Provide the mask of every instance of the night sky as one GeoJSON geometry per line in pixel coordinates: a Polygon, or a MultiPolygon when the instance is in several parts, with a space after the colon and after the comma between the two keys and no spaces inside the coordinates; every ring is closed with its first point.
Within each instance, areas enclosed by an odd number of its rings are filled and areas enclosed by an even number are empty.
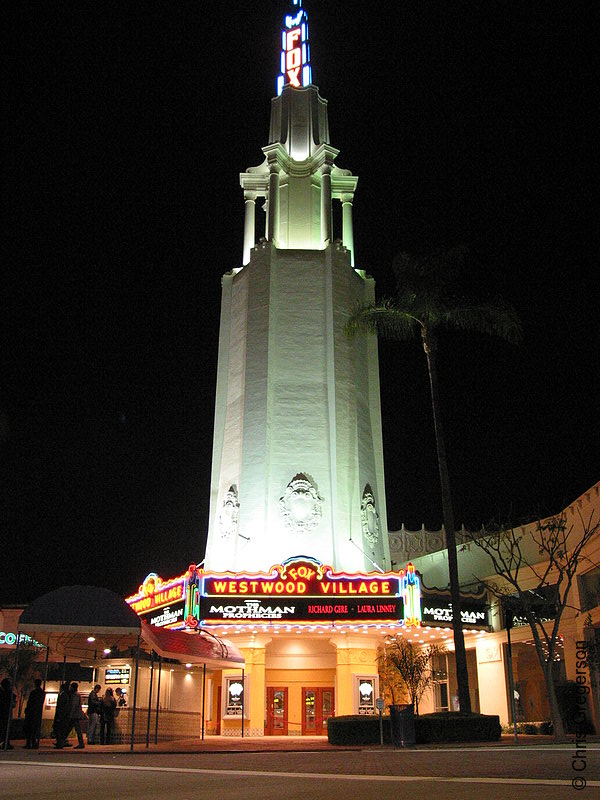
{"type": "MultiPolygon", "coordinates": [[[[135,590],[149,570],[173,576],[203,557],[207,526],[221,275],[242,263],[243,201],[238,174],[262,161],[277,68],[283,2],[37,2],[22,0],[11,5],[9,90],[2,101],[10,128],[4,202],[7,225],[3,316],[1,417],[2,539],[0,601],[17,604],[63,584],[92,583],[126,594],[135,590]]],[[[598,349],[598,229],[592,193],[597,127],[591,123],[597,3],[489,0],[408,0],[392,4],[305,1],[311,25],[313,80],[329,103],[330,140],[342,152],[336,162],[360,177],[354,208],[357,265],[375,277],[380,295],[394,291],[390,265],[397,251],[468,244],[466,283],[482,300],[501,295],[516,307],[523,321],[523,343],[515,346],[470,335],[449,334],[440,345],[439,362],[456,521],[471,526],[557,512],[599,480],[598,349]]],[[[389,528],[440,528],[441,514],[425,359],[418,343],[379,343],[389,528]]]]}

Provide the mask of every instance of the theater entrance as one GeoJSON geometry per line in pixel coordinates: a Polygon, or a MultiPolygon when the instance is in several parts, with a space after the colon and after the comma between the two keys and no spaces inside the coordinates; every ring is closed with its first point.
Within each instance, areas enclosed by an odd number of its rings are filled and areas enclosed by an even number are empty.
{"type": "Polygon", "coordinates": [[[323,735],[327,732],[326,728],[327,720],[334,715],[334,689],[329,687],[325,688],[317,687],[319,688],[302,688],[302,709],[303,713],[302,722],[302,735],[323,735]]]}
{"type": "Polygon", "coordinates": [[[267,687],[267,696],[266,735],[284,736],[288,735],[288,691],[287,687],[267,687]]]}

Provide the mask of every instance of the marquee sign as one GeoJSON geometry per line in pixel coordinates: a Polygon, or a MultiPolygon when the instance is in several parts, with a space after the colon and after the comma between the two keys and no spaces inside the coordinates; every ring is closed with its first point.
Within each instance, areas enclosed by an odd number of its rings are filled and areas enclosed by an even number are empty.
{"type": "MultiPolygon", "coordinates": [[[[421,616],[423,624],[431,624],[442,623],[451,624],[453,620],[452,606],[448,595],[440,594],[433,594],[424,592],[421,599],[421,616]]],[[[484,599],[461,598],[461,617],[463,625],[470,625],[480,627],[489,627],[490,623],[489,616],[489,606],[484,599]]]]}
{"type": "Polygon", "coordinates": [[[128,597],[126,601],[138,615],[150,624],[156,627],[181,627],[184,621],[186,590],[186,575],[164,581],[155,573],[150,573],[146,577],[135,595],[128,597]]]}
{"type": "Polygon", "coordinates": [[[399,620],[403,617],[405,602],[399,583],[406,573],[373,573],[359,574],[337,573],[330,567],[308,557],[299,557],[275,566],[267,573],[244,574],[240,573],[212,573],[199,571],[200,586],[199,597],[199,619],[208,621],[265,620],[322,622],[332,620],[346,621],[399,620]]]}
{"type": "MultiPolygon", "coordinates": [[[[184,576],[164,581],[155,573],[150,573],[139,588],[138,593],[126,599],[139,616],[154,627],[179,628],[200,628],[204,623],[252,621],[289,623],[302,622],[322,623],[341,622],[395,622],[407,627],[425,625],[450,626],[453,619],[451,602],[447,593],[423,590],[421,577],[410,563],[399,572],[339,573],[309,556],[298,556],[274,566],[266,573],[209,572],[190,565],[184,576]]],[[[468,596],[461,598],[463,624],[478,627],[490,627],[490,611],[484,597],[468,596]]]]}
{"type": "Polygon", "coordinates": [[[284,86],[289,85],[298,88],[310,85],[312,81],[310,57],[308,26],[308,19],[306,11],[302,7],[302,0],[292,0],[292,13],[285,16],[281,33],[282,41],[280,73],[277,79],[277,94],[281,95],[284,86]]]}
{"type": "Polygon", "coordinates": [[[104,681],[106,685],[129,685],[131,671],[129,665],[119,666],[120,667],[108,668],[105,671],[105,679],[104,681]]]}

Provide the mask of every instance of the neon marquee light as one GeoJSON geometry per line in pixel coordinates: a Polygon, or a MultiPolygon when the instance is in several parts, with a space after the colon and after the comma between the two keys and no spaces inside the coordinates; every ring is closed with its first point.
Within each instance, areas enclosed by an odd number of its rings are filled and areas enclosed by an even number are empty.
{"type": "Polygon", "coordinates": [[[201,571],[197,568],[195,564],[191,564],[185,577],[185,600],[184,617],[186,626],[192,628],[198,627],[200,615],[200,597],[201,571]]]}
{"type": "Polygon", "coordinates": [[[404,623],[406,627],[417,627],[421,625],[421,584],[419,576],[416,572],[413,564],[409,563],[405,571],[402,573],[400,581],[401,585],[401,591],[404,603],[404,623]]]}
{"type": "Polygon", "coordinates": [[[379,573],[357,574],[337,573],[329,566],[321,564],[307,557],[300,557],[275,566],[267,573],[246,574],[242,573],[203,573],[201,592],[203,597],[216,597],[220,598],[249,596],[264,597],[302,597],[317,598],[353,596],[376,598],[399,597],[399,586],[398,573],[379,573]]]}
{"type": "Polygon", "coordinates": [[[46,646],[31,637],[23,633],[18,634],[11,631],[0,631],[0,646],[6,645],[9,646],[15,646],[18,638],[20,644],[27,644],[35,647],[42,648],[46,646]]]}
{"type": "Polygon", "coordinates": [[[150,573],[146,577],[135,595],[128,597],[126,601],[138,615],[143,616],[157,609],[165,607],[184,600],[186,575],[164,581],[155,573],[150,573]]]}
{"type": "Polygon", "coordinates": [[[295,14],[287,14],[284,19],[284,24],[281,31],[282,41],[280,72],[276,80],[277,94],[281,95],[284,85],[290,85],[296,88],[304,87],[310,85],[312,81],[312,73],[310,63],[310,53],[308,23],[307,13],[302,7],[302,0],[292,0],[295,14]]]}
{"type": "Polygon", "coordinates": [[[170,580],[163,580],[155,573],[150,573],[139,588],[138,593],[125,599],[140,617],[159,627],[194,629],[217,621],[254,620],[277,620],[283,622],[354,622],[391,621],[398,625],[417,626],[421,624],[421,582],[412,564],[397,572],[341,573],[309,556],[295,556],[263,573],[209,572],[191,564],[185,574],[170,580]]]}

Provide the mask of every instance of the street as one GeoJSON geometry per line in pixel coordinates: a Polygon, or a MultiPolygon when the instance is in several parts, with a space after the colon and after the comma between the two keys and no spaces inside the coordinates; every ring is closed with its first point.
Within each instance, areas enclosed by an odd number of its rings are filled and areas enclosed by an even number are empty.
{"type": "Polygon", "coordinates": [[[95,753],[89,750],[78,753],[32,753],[16,750],[0,755],[0,798],[31,800],[85,798],[91,800],[149,798],[156,797],[186,800],[201,796],[223,800],[309,800],[326,796],[329,800],[380,800],[398,800],[435,795],[436,800],[473,797],[483,800],[544,798],[548,800],[597,796],[600,785],[600,743],[589,743],[583,756],[574,762],[574,751],[571,745],[420,748],[398,751],[392,749],[342,750],[305,752],[146,753],[95,753]]]}

